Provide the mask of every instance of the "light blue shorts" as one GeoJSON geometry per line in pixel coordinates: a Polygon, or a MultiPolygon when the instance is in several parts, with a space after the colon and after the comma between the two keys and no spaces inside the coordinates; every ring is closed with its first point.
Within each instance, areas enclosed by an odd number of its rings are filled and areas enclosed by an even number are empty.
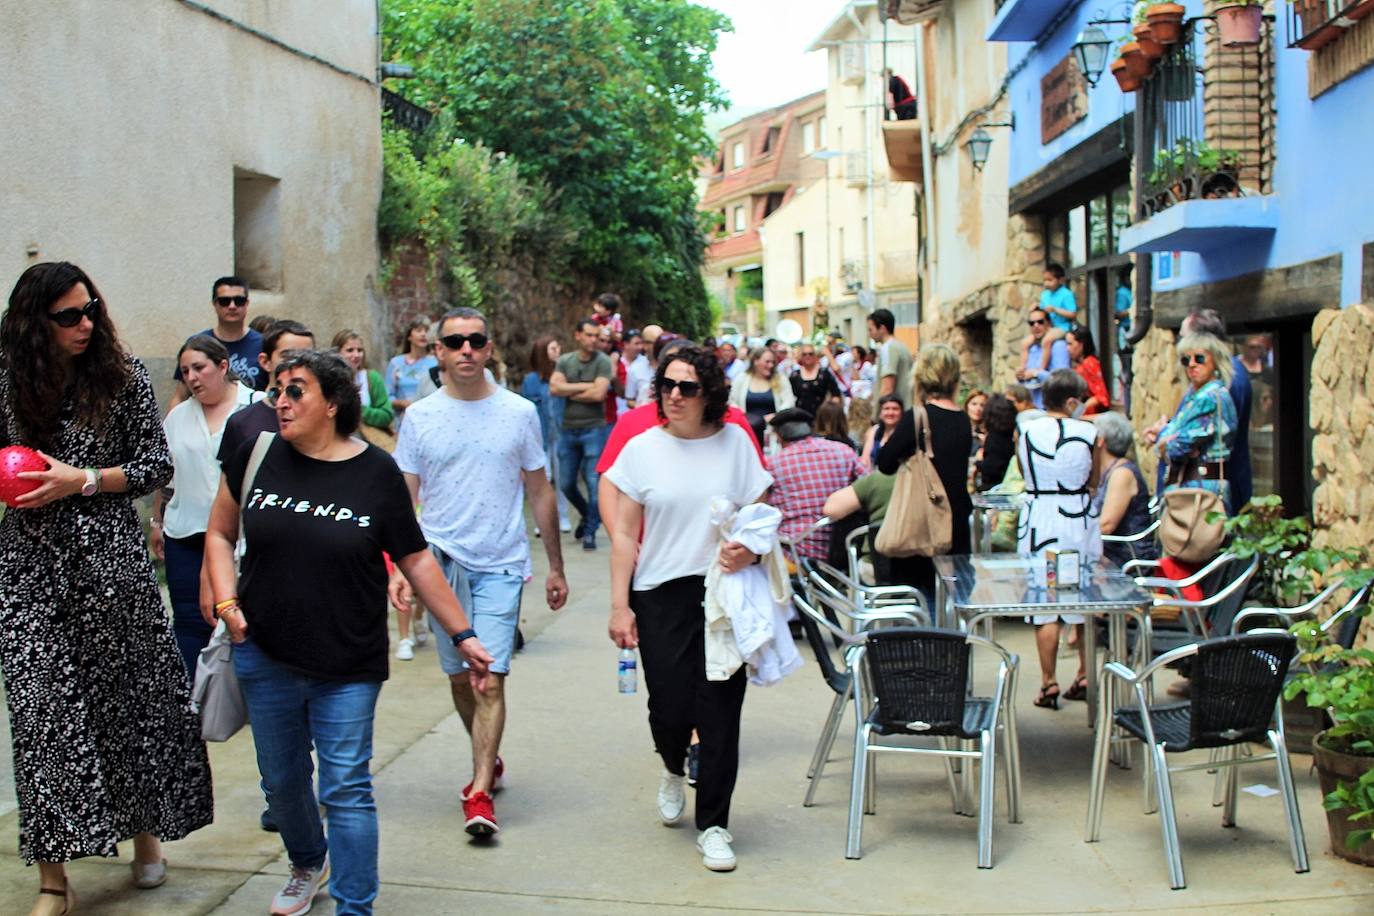
{"type": "MultiPolygon", "coordinates": [[[[481,643],[494,659],[490,669],[494,674],[509,674],[519,620],[524,579],[520,573],[512,571],[483,572],[468,570],[431,545],[431,552],[435,555],[448,582],[454,591],[481,643]]],[[[443,671],[450,676],[464,673],[467,665],[431,613],[428,618],[443,671]]]]}

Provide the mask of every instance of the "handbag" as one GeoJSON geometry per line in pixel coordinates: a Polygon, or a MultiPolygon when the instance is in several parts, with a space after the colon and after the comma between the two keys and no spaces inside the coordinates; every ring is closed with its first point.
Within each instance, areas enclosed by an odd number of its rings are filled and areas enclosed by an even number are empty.
{"type": "MultiPolygon", "coordinates": [[[[209,642],[199,653],[191,698],[200,711],[202,740],[218,742],[227,741],[250,721],[247,706],[234,668],[232,656],[233,646],[226,624],[219,620],[209,642]]],[[[240,527],[242,527],[242,510],[266,453],[275,437],[274,433],[262,432],[255,443],[246,468],[240,494],[240,527]]]]}
{"type": "Polygon", "coordinates": [[[1171,468],[1169,477],[1177,481],[1174,488],[1164,492],[1159,534],[1163,554],[1186,563],[1206,563],[1217,555],[1225,540],[1225,504],[1220,495],[1209,490],[1187,484],[1201,479],[1196,461],[1191,459],[1177,469],[1171,468]]]}
{"type": "Polygon", "coordinates": [[[913,455],[898,469],[888,510],[878,532],[874,545],[877,552],[887,557],[933,556],[947,552],[952,546],[953,523],[952,513],[947,494],[935,468],[929,421],[925,407],[913,408],[917,447],[913,455]]]}

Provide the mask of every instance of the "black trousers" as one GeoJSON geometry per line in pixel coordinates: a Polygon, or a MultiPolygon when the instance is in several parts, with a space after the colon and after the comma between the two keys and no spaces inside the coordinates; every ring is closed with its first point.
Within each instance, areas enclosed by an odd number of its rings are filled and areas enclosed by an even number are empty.
{"type": "Polygon", "coordinates": [[[648,591],[631,591],[630,603],[636,617],[641,660],[648,692],[649,722],[655,746],[669,772],[682,775],[692,730],[697,729],[700,740],[696,794],[695,824],[699,831],[712,826],[728,827],[729,811],[739,763],[740,715],[747,682],[744,667],[723,683],[705,679],[704,636],[705,577],[683,577],[648,591]]]}

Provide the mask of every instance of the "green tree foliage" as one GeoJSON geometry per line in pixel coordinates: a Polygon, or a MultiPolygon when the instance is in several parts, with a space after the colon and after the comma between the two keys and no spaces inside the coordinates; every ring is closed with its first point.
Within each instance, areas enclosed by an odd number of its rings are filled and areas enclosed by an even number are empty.
{"type": "Polygon", "coordinates": [[[600,285],[621,292],[637,312],[683,332],[700,335],[708,331],[709,309],[699,270],[705,242],[696,206],[696,159],[711,147],[704,125],[705,113],[722,108],[724,101],[708,66],[719,32],[730,27],[720,13],[679,0],[385,0],[383,25],[385,57],[415,66],[417,78],[404,86],[409,99],[445,114],[453,137],[513,156],[527,175],[536,175],[558,192],[557,205],[574,230],[571,269],[600,285]]]}
{"type": "Polygon", "coordinates": [[[572,234],[566,220],[550,202],[557,199],[542,180],[523,176],[515,161],[482,146],[453,140],[441,124],[421,142],[403,129],[383,125],[384,184],[377,224],[383,241],[391,245],[413,239],[423,242],[435,270],[446,270],[456,305],[483,306],[501,302],[505,278],[512,269],[533,277],[552,276],[564,268],[572,234]]]}

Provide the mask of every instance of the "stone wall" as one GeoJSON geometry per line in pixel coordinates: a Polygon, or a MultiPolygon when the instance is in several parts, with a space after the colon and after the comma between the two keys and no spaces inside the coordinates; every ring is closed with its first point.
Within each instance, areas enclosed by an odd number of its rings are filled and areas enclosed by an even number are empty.
{"type": "MultiPolygon", "coordinates": [[[[1179,374],[1173,332],[1156,326],[1152,328],[1135,347],[1132,365],[1131,417],[1137,433],[1153,424],[1161,417],[1170,417],[1182,398],[1183,388],[1179,374]]],[[[1158,461],[1157,455],[1143,440],[1137,438],[1139,464],[1147,480],[1153,480],[1158,461]]]]}
{"type": "Polygon", "coordinates": [[[1374,348],[1374,305],[1354,305],[1341,310],[1324,310],[1315,317],[1312,331],[1314,351],[1310,396],[1310,419],[1313,432],[1313,475],[1317,485],[1313,499],[1314,542],[1319,545],[1368,547],[1374,543],[1374,363],[1367,357],[1374,348]]]}

